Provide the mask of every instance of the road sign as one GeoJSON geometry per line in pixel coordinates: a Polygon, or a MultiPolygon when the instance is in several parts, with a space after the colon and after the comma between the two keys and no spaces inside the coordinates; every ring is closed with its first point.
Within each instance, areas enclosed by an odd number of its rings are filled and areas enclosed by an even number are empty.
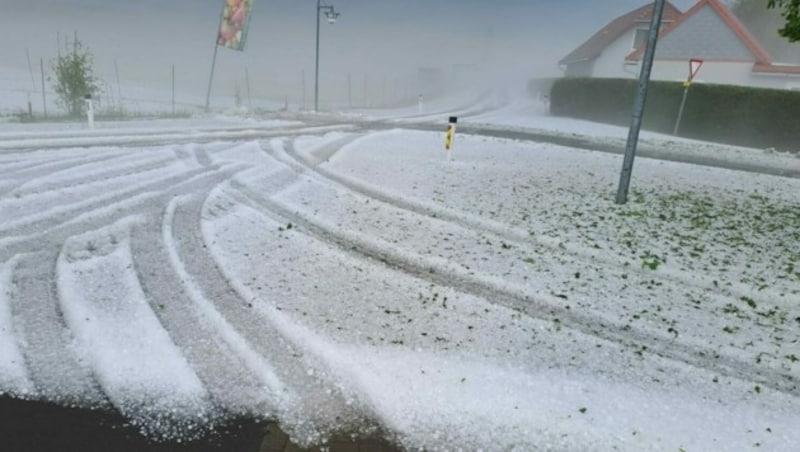
{"type": "Polygon", "coordinates": [[[689,61],[689,76],[687,81],[691,83],[697,73],[702,65],[704,60],[696,58],[691,58],[689,61]]]}

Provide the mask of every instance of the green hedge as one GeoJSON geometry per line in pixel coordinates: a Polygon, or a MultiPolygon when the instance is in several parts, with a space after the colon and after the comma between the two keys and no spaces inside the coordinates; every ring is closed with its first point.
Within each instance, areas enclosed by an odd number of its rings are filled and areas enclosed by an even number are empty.
{"type": "MultiPolygon", "coordinates": [[[[800,150],[800,92],[793,91],[695,83],[690,88],[680,128],[680,136],[710,141],[746,146],[795,151],[800,150]]],[[[625,126],[629,126],[638,81],[628,79],[574,78],[562,78],[554,82],[550,96],[550,112],[557,116],[565,116],[625,126]]],[[[684,90],[683,83],[677,82],[652,81],[649,88],[643,127],[649,130],[672,134],[684,90]]]]}

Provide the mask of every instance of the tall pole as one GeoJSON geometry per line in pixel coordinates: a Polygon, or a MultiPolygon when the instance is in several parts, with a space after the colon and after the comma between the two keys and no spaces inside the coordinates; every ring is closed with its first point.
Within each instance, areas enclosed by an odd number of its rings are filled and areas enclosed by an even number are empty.
{"type": "Polygon", "coordinates": [[[648,40],[643,60],[642,68],[638,85],[638,90],[634,105],[632,119],[627,142],[625,155],[616,200],[616,204],[626,204],[637,144],[646,102],[648,88],[661,20],[662,19],[665,0],[655,0],[652,18],[650,26],[648,40]]]}
{"type": "Polygon", "coordinates": [[[114,59],[115,73],[116,75],[117,89],[119,108],[121,111],[123,107],[122,103],[121,86],[119,73],[118,64],[116,59],[114,59]]]}
{"type": "Polygon", "coordinates": [[[318,101],[319,79],[319,59],[320,37],[320,16],[323,9],[326,13],[327,20],[330,24],[334,23],[339,14],[335,10],[333,6],[329,5],[321,5],[321,0],[317,0],[316,23],[316,50],[315,73],[315,112],[318,112],[318,101]]]}
{"type": "Polygon", "coordinates": [[[320,20],[321,4],[321,0],[317,0],[316,19],[316,48],[315,71],[315,90],[314,111],[318,113],[318,99],[319,77],[319,60],[320,38],[320,20]]]}
{"type": "Polygon", "coordinates": [[[248,107],[252,112],[252,107],[251,90],[249,76],[249,71],[247,67],[245,67],[245,75],[247,91],[248,101],[248,107]]]}
{"type": "Polygon", "coordinates": [[[175,110],[175,65],[173,62],[172,67],[172,114],[174,117],[176,113],[175,110]]]}
{"type": "Polygon", "coordinates": [[[348,73],[348,104],[349,108],[353,108],[352,99],[352,86],[351,73],[348,73]]]}
{"type": "Polygon", "coordinates": [[[302,83],[302,110],[306,110],[306,81],[305,70],[303,69],[301,73],[302,83]]]}
{"type": "MultiPolygon", "coordinates": [[[[211,69],[208,87],[205,108],[206,112],[210,110],[210,96],[211,92],[214,73],[215,65],[219,43],[219,27],[214,39],[214,50],[212,60],[211,69]]],[[[222,8],[220,12],[220,17],[222,18],[227,4],[223,2],[222,8]]]]}
{"type": "Polygon", "coordinates": [[[212,60],[210,76],[207,92],[207,94],[205,106],[205,110],[208,111],[210,110],[210,98],[213,80],[218,47],[220,46],[215,42],[213,55],[212,60]]]}
{"type": "Polygon", "coordinates": [[[684,91],[678,114],[674,128],[673,135],[678,136],[679,129],[687,99],[690,83],[686,81],[684,91]]]}
{"type": "Polygon", "coordinates": [[[43,108],[43,112],[45,119],[47,116],[46,98],[45,83],[44,68],[43,64],[43,60],[44,59],[40,58],[41,81],[42,88],[43,108]]]}

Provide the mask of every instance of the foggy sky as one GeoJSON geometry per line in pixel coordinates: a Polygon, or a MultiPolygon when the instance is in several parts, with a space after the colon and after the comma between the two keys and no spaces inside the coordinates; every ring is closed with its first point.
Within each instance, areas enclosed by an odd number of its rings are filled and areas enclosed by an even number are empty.
{"type": "MultiPolygon", "coordinates": [[[[497,76],[516,74],[525,77],[560,75],[556,62],[616,16],[650,2],[643,0],[330,0],[341,15],[336,25],[321,24],[320,85],[330,97],[347,89],[348,74],[360,93],[365,82],[370,90],[395,90],[415,76],[420,67],[436,67],[451,75],[461,67],[477,68],[497,76]]],[[[75,33],[94,54],[97,76],[107,84],[115,83],[115,60],[124,84],[170,85],[172,64],[181,89],[205,94],[223,0],[1,0],[0,35],[4,44],[0,49],[0,90],[19,80],[3,75],[12,71],[28,72],[26,48],[37,70],[40,57],[47,64],[57,55],[57,41],[63,43],[75,33]]],[[[245,67],[254,90],[262,95],[298,97],[304,72],[308,94],[313,87],[315,44],[315,0],[256,0],[245,52],[218,49],[214,90],[230,92],[233,82],[243,84],[245,67]]],[[[685,11],[695,0],[676,0],[671,3],[685,11]]]]}

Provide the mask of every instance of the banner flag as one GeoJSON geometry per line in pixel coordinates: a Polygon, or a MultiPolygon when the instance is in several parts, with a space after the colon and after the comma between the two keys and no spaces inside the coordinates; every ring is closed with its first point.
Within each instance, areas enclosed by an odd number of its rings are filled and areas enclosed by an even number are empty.
{"type": "Polygon", "coordinates": [[[218,45],[234,50],[243,51],[245,46],[252,11],[252,7],[254,0],[225,0],[224,6],[220,23],[217,41],[218,45]]]}

